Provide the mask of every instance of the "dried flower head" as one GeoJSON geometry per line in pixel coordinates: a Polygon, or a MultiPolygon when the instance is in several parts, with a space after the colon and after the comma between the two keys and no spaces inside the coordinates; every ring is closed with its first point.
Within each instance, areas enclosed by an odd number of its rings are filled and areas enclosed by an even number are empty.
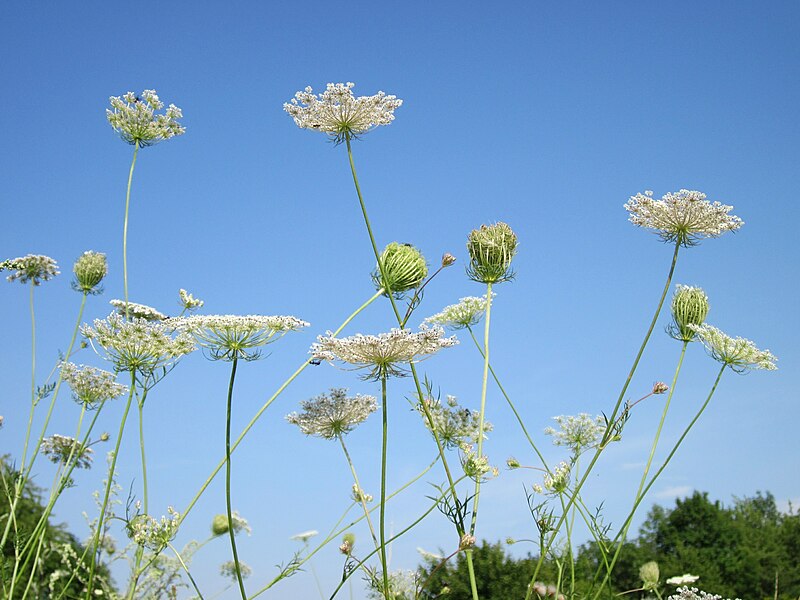
{"type": "Polygon", "coordinates": [[[297,126],[325,133],[336,143],[355,138],[380,125],[387,125],[394,120],[394,111],[402,105],[402,100],[381,91],[372,96],[354,97],[352,91],[354,83],[329,83],[325,92],[315,96],[311,87],[306,87],[304,91],[297,92],[292,100],[284,105],[284,109],[294,120],[297,126]]]}
{"type": "Polygon", "coordinates": [[[472,548],[476,545],[476,540],[475,536],[466,533],[461,536],[459,544],[459,549],[462,550],[472,548]]]}
{"type": "Polygon", "coordinates": [[[709,310],[709,303],[707,295],[701,288],[682,285],[677,285],[671,304],[671,309],[673,321],[667,328],[668,334],[675,339],[684,342],[691,342],[695,336],[694,330],[689,325],[698,326],[704,322],[709,310]]]}
{"type": "Polygon", "coordinates": [[[441,260],[441,264],[442,268],[450,266],[456,262],[456,257],[450,253],[444,253],[441,260]]]}
{"type": "Polygon", "coordinates": [[[129,302],[119,299],[112,299],[108,303],[117,310],[118,314],[124,317],[130,317],[137,318],[149,321],[164,321],[170,317],[150,306],[133,302],[129,302]]]}
{"type": "MultiPolygon", "coordinates": [[[[236,563],[233,561],[227,561],[220,565],[220,575],[227,578],[237,581],[238,579],[236,568],[236,563]]],[[[252,573],[252,568],[240,560],[238,563],[240,573],[243,579],[249,577],[252,573]]]]}
{"type": "Polygon", "coordinates": [[[298,414],[294,412],[285,417],[288,422],[298,426],[305,435],[313,435],[330,440],[338,438],[350,432],[378,408],[376,400],[373,396],[365,395],[346,396],[347,390],[343,388],[332,388],[329,394],[322,394],[310,400],[301,401],[303,412],[298,414]]]}
{"type": "Polygon", "coordinates": [[[188,292],[184,289],[179,290],[180,305],[187,311],[192,311],[196,310],[200,308],[204,305],[204,301],[199,299],[194,298],[193,295],[188,292]]]}
{"type": "Polygon", "coordinates": [[[7,277],[7,281],[12,282],[16,280],[23,284],[30,282],[36,286],[40,285],[42,281],[47,281],[60,274],[56,261],[48,256],[42,255],[34,255],[30,254],[23,257],[19,257],[5,261],[5,268],[14,271],[7,277]]]}
{"type": "Polygon", "coordinates": [[[716,360],[731,368],[735,372],[741,373],[756,369],[777,370],[775,363],[778,359],[768,350],[759,350],[752,341],[740,337],[732,338],[716,328],[707,324],[698,326],[694,325],[689,326],[697,335],[698,339],[702,342],[711,356],[716,360]]]}
{"type": "MultiPolygon", "coordinates": [[[[442,403],[439,399],[427,398],[424,401],[429,413],[433,420],[433,428],[441,444],[450,449],[459,448],[463,444],[478,443],[480,424],[480,412],[460,407],[455,396],[447,395],[447,403],[442,403]]],[[[426,428],[431,431],[432,427],[422,406],[418,405],[417,409],[422,416],[426,428]]],[[[488,421],[484,422],[483,439],[487,438],[486,433],[492,431],[493,427],[488,421]]]]}
{"type": "Polygon", "coordinates": [[[273,316],[251,315],[246,316],[230,315],[196,315],[173,320],[173,326],[192,335],[199,345],[208,350],[212,359],[231,361],[235,359],[252,360],[260,357],[259,348],[280,339],[285,333],[309,326],[309,323],[291,316],[273,316]]]}
{"type": "Polygon", "coordinates": [[[176,536],[180,523],[180,515],[171,505],[168,509],[168,516],[162,516],[160,521],[149,515],[139,514],[129,520],[126,527],[128,536],[133,542],[140,546],[145,547],[157,553],[164,549],[176,536]]]}
{"type": "Polygon", "coordinates": [[[354,547],[356,539],[354,533],[345,533],[342,538],[342,542],[339,547],[340,552],[345,555],[350,555],[354,547]]]}
{"type": "Polygon", "coordinates": [[[174,364],[184,355],[193,351],[195,347],[191,337],[183,332],[176,334],[174,328],[158,321],[150,321],[136,317],[126,320],[120,315],[113,313],[103,320],[96,319],[92,327],[85,325],[81,327],[81,334],[89,340],[96,352],[114,364],[116,371],[135,371],[147,376],[152,374],[158,369],[167,368],[174,364]]]}
{"type": "Polygon", "coordinates": [[[40,448],[43,453],[52,463],[66,465],[70,462],[74,463],[75,468],[80,468],[87,469],[91,467],[93,450],[74,438],[57,434],[42,439],[40,448]]]}
{"type": "Polygon", "coordinates": [[[650,591],[655,590],[658,586],[660,575],[658,563],[654,561],[650,561],[640,566],[639,575],[642,582],[642,589],[650,591]]]}
{"type": "MultiPolygon", "coordinates": [[[[211,528],[212,534],[216,536],[222,535],[228,533],[229,529],[228,519],[226,514],[218,514],[213,517],[211,528]]],[[[252,530],[247,520],[238,513],[238,511],[233,511],[231,515],[232,528],[235,534],[245,531],[249,536],[252,530]]]]}
{"type": "Polygon", "coordinates": [[[511,268],[511,263],[517,249],[517,236],[506,223],[499,222],[492,225],[483,225],[469,234],[467,247],[471,261],[467,267],[467,274],[470,279],[483,283],[498,283],[511,280],[515,274],[511,268]]]}
{"type": "Polygon", "coordinates": [[[98,286],[107,274],[108,270],[106,254],[92,251],[85,251],[76,261],[73,267],[73,271],[75,278],[72,284],[73,289],[89,294],[98,294],[102,292],[102,288],[98,286]]]}
{"type": "Polygon", "coordinates": [[[335,338],[332,332],[318,336],[318,341],[312,345],[310,352],[312,359],[345,363],[357,369],[368,369],[365,379],[377,379],[388,376],[403,376],[405,372],[401,365],[417,361],[430,356],[442,349],[456,345],[458,341],[455,337],[445,338],[443,329],[437,326],[430,328],[423,326],[417,333],[404,329],[393,329],[389,332],[376,335],[367,335],[359,334],[345,338],[335,338]]]}
{"type": "Polygon", "coordinates": [[[544,433],[553,437],[553,445],[570,447],[576,454],[584,449],[597,447],[606,431],[606,423],[602,415],[594,417],[587,413],[581,413],[576,416],[564,415],[553,417],[558,425],[558,430],[551,427],[545,428],[544,433]]]}
{"type": "Polygon", "coordinates": [[[125,142],[143,147],[150,146],[173,137],[181,135],[185,132],[185,128],[178,123],[178,119],[183,117],[181,109],[171,103],[163,115],[154,113],[164,107],[155,90],[144,90],[140,97],[132,92],[128,92],[121,97],[110,97],[111,108],[106,110],[107,119],[113,128],[125,142]]]}
{"type": "Polygon", "coordinates": [[[66,362],[61,364],[61,377],[68,384],[72,391],[74,399],[78,402],[84,404],[89,408],[94,408],[106,401],[119,397],[128,391],[127,386],[115,382],[117,374],[93,367],[66,362]]]}
{"type": "MultiPolygon", "coordinates": [[[[483,316],[486,309],[487,297],[485,294],[483,297],[467,297],[461,298],[457,304],[447,306],[440,312],[425,319],[425,323],[437,325],[454,329],[461,329],[474,326],[479,323],[483,316]]],[[[491,296],[495,296],[494,291],[491,296]]]]}
{"type": "Polygon", "coordinates": [[[666,393],[669,389],[669,386],[663,382],[657,382],[653,384],[652,393],[655,395],[666,393]]]}
{"type": "Polygon", "coordinates": [[[383,269],[383,275],[377,266],[372,276],[373,282],[378,290],[389,290],[395,294],[401,294],[406,291],[419,287],[427,275],[428,271],[427,265],[424,257],[418,249],[411,245],[392,242],[386,246],[381,255],[380,259],[383,269]]]}
{"type": "Polygon", "coordinates": [[[717,237],[728,231],[737,231],[744,223],[738,216],[728,214],[733,207],[716,202],[711,203],[706,200],[706,195],[700,192],[682,189],[678,192],[665,194],[660,200],[654,200],[650,191],[632,196],[624,206],[629,213],[629,221],[635,225],[656,230],[661,239],[666,242],[675,242],[686,247],[694,245],[701,239],[709,237],[717,237]]]}

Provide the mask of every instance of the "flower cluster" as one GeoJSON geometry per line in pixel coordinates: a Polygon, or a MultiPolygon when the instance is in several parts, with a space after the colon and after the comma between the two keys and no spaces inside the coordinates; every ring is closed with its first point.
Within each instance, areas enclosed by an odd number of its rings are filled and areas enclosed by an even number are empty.
{"type": "Polygon", "coordinates": [[[351,497],[355,502],[362,503],[368,503],[373,501],[373,496],[367,493],[361,488],[357,484],[353,483],[351,491],[351,497]]]}
{"type": "Polygon", "coordinates": [[[96,407],[104,402],[119,397],[128,391],[127,386],[115,382],[116,374],[90,366],[81,365],[79,366],[69,362],[61,363],[61,377],[68,384],[72,391],[74,399],[90,408],[96,407]]]}
{"type": "Polygon", "coordinates": [[[544,433],[552,437],[554,446],[565,446],[570,448],[577,454],[583,449],[596,447],[606,430],[605,420],[602,415],[593,417],[587,413],[581,413],[576,416],[564,415],[553,417],[558,425],[558,430],[551,427],[545,428],[544,433]]]}
{"type": "Polygon", "coordinates": [[[699,325],[689,325],[714,359],[729,367],[736,372],[742,373],[754,369],[777,370],[775,363],[778,359],[768,350],[759,350],[752,341],[740,337],[732,338],[716,328],[707,324],[699,325]]]}
{"type": "MultiPolygon", "coordinates": [[[[226,514],[218,514],[213,517],[211,528],[213,536],[218,536],[228,533],[229,529],[228,519],[226,514]]],[[[245,531],[249,536],[252,530],[247,520],[236,511],[232,511],[231,518],[232,528],[235,534],[245,531]]]]}
{"type": "MultiPolygon", "coordinates": [[[[237,577],[236,565],[234,561],[227,561],[220,565],[220,575],[231,579],[237,581],[238,575],[237,577]]],[[[252,568],[241,561],[239,561],[239,572],[243,579],[249,577],[252,573],[252,568]]]]}
{"type": "Polygon", "coordinates": [[[543,482],[544,488],[550,492],[561,493],[566,490],[570,479],[570,466],[567,462],[561,461],[556,467],[554,471],[545,475],[543,482]]]}
{"type": "Polygon", "coordinates": [[[127,524],[128,537],[137,545],[148,548],[157,553],[164,549],[176,536],[180,522],[180,515],[171,505],[168,509],[168,516],[163,516],[158,520],[149,515],[142,514],[134,516],[127,524]]]}
{"type": "Polygon", "coordinates": [[[478,456],[472,444],[462,442],[459,446],[461,454],[460,458],[464,474],[468,477],[476,481],[483,478],[489,474],[493,477],[499,476],[499,469],[490,464],[488,456],[484,455],[478,456]]]}
{"type": "MultiPolygon", "coordinates": [[[[487,297],[485,294],[483,297],[467,297],[461,298],[457,304],[447,306],[440,312],[425,319],[424,323],[439,325],[453,329],[459,329],[471,327],[479,323],[486,309],[487,297]]],[[[491,296],[495,296],[494,291],[491,296]]]]}
{"type": "Polygon", "coordinates": [[[639,575],[642,582],[642,589],[651,591],[655,590],[658,586],[660,575],[660,571],[658,563],[655,561],[650,561],[640,566],[639,575]]]}
{"type": "Polygon", "coordinates": [[[356,394],[355,396],[346,396],[347,390],[343,388],[332,388],[329,394],[322,394],[312,399],[300,402],[303,412],[299,413],[293,412],[285,417],[288,422],[298,426],[304,434],[317,436],[329,440],[338,438],[351,432],[356,426],[364,421],[378,408],[376,400],[373,396],[356,394]]]}
{"type": "Polygon", "coordinates": [[[728,231],[737,231],[744,223],[738,216],[728,214],[733,207],[716,202],[712,203],[706,200],[706,195],[698,191],[683,190],[678,192],[665,194],[660,200],[653,199],[651,190],[631,197],[624,207],[629,213],[629,221],[635,225],[656,230],[661,239],[667,242],[675,242],[684,246],[695,245],[699,239],[719,236],[728,231]]]}
{"type": "Polygon", "coordinates": [[[698,326],[703,323],[709,310],[709,303],[707,295],[701,288],[682,285],[677,285],[671,304],[671,309],[673,321],[667,328],[668,334],[675,339],[686,342],[693,341],[696,332],[689,326],[698,326]]]}
{"type": "Polygon", "coordinates": [[[309,530],[292,536],[289,538],[292,540],[300,541],[304,543],[307,543],[309,539],[319,534],[318,530],[309,530]]]}
{"type": "Polygon", "coordinates": [[[112,299],[108,303],[117,310],[118,314],[124,317],[132,317],[149,321],[163,321],[169,318],[169,317],[152,307],[142,304],[133,302],[129,302],[119,299],[112,299]]]}
{"type": "Polygon", "coordinates": [[[680,576],[675,576],[667,579],[666,582],[669,585],[684,586],[695,582],[701,577],[693,575],[687,573],[680,576]]]}
{"type": "Polygon", "coordinates": [[[40,448],[43,454],[53,463],[58,464],[67,465],[69,461],[73,462],[76,468],[80,468],[87,469],[91,467],[93,450],[74,438],[57,434],[42,439],[40,448]]]}
{"type": "Polygon", "coordinates": [[[250,315],[246,316],[230,315],[196,315],[173,320],[172,326],[190,334],[200,346],[208,350],[213,359],[231,361],[235,359],[253,360],[261,355],[256,349],[274,341],[289,331],[295,331],[303,327],[308,327],[309,323],[291,316],[272,316],[250,315]]]}
{"type": "MultiPolygon", "coordinates": [[[[460,407],[455,396],[448,395],[446,403],[432,399],[425,399],[424,402],[433,421],[433,428],[440,442],[447,448],[459,448],[462,444],[477,443],[479,438],[480,418],[479,412],[465,408],[460,407]]],[[[423,417],[424,422],[429,431],[432,429],[431,424],[426,417],[423,407],[418,404],[417,409],[423,417]]],[[[484,422],[483,433],[483,438],[486,439],[486,433],[493,429],[492,423],[484,422]]]]}
{"type": "Polygon", "coordinates": [[[352,91],[354,83],[329,83],[325,92],[315,96],[311,87],[306,87],[304,91],[297,92],[292,100],[284,105],[284,109],[294,120],[297,126],[326,133],[337,143],[357,137],[380,125],[387,125],[394,120],[394,111],[402,105],[402,100],[381,91],[372,96],[354,97],[352,91]]]}
{"type": "MultiPolygon", "coordinates": [[[[417,588],[420,582],[418,580],[418,575],[415,571],[401,569],[388,574],[388,585],[389,583],[388,598],[395,600],[403,600],[415,598],[417,594],[417,588]]],[[[382,580],[382,573],[375,571],[370,578],[370,588],[368,591],[368,597],[381,600],[387,597],[383,589],[382,580]]]]}
{"type": "Polygon", "coordinates": [[[36,286],[40,285],[42,281],[47,281],[60,274],[56,261],[48,256],[42,255],[34,255],[30,254],[23,257],[19,257],[5,261],[4,268],[15,271],[7,277],[7,281],[12,282],[16,280],[23,284],[31,282],[36,286]]]}
{"type": "Polygon", "coordinates": [[[473,230],[468,237],[467,247],[470,257],[470,263],[467,267],[467,274],[470,279],[482,283],[488,284],[499,283],[513,279],[514,273],[511,267],[511,262],[517,251],[517,236],[507,223],[499,222],[492,225],[483,225],[478,229],[473,230]]]}
{"type": "Polygon", "coordinates": [[[204,305],[204,301],[199,299],[194,298],[193,295],[188,292],[184,289],[180,289],[179,292],[180,304],[184,309],[188,311],[192,311],[200,308],[204,305]]]}
{"type": "Polygon", "coordinates": [[[75,278],[72,285],[75,290],[90,294],[98,294],[102,292],[102,288],[97,288],[107,274],[108,270],[106,254],[92,251],[86,251],[77,259],[73,266],[73,271],[75,278]]]}
{"type": "Polygon", "coordinates": [[[113,128],[125,142],[144,147],[181,135],[185,132],[185,128],[178,123],[178,119],[183,117],[181,109],[171,103],[163,115],[154,113],[164,107],[155,90],[144,90],[140,97],[132,92],[128,92],[121,97],[110,97],[111,109],[106,109],[107,119],[113,128]]]}
{"type": "Polygon", "coordinates": [[[666,600],[723,600],[722,596],[708,593],[698,590],[698,588],[690,588],[685,586],[678,589],[676,594],[669,596],[666,600]]]}
{"type": "Polygon", "coordinates": [[[543,582],[535,582],[532,587],[534,592],[541,598],[552,598],[556,600],[565,600],[565,594],[559,593],[557,585],[551,584],[546,584],[543,582]]]}
{"type": "Polygon", "coordinates": [[[184,355],[193,351],[195,347],[190,336],[182,332],[174,335],[174,328],[158,321],[150,321],[136,317],[126,320],[120,315],[112,314],[104,320],[96,319],[92,328],[87,325],[81,327],[81,334],[91,342],[96,352],[100,353],[95,343],[105,351],[101,355],[112,363],[118,371],[136,371],[145,375],[152,375],[157,369],[169,367],[184,355]]]}
{"type": "Polygon", "coordinates": [[[373,335],[358,334],[347,338],[335,338],[331,331],[324,336],[318,336],[318,341],[311,346],[310,353],[313,360],[336,361],[351,365],[357,369],[369,369],[365,379],[377,379],[388,376],[403,376],[406,372],[398,365],[406,363],[416,362],[420,357],[432,355],[442,349],[457,345],[458,341],[455,337],[444,338],[444,329],[438,326],[429,328],[424,326],[417,332],[394,328],[390,332],[373,335]]]}
{"type": "Polygon", "coordinates": [[[418,249],[411,245],[392,242],[386,246],[380,257],[380,266],[373,272],[372,277],[374,284],[378,290],[383,290],[385,295],[387,290],[397,295],[420,286],[427,275],[428,270],[425,258],[418,249]]]}

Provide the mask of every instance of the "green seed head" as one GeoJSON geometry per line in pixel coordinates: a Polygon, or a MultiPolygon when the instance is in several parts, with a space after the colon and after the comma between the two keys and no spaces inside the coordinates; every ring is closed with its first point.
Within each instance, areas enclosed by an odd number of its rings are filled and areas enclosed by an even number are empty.
{"type": "Polygon", "coordinates": [[[511,268],[511,261],[516,253],[517,245],[517,236],[506,223],[499,222],[493,225],[483,225],[478,229],[472,231],[468,237],[467,247],[470,257],[470,263],[467,267],[467,275],[475,281],[483,283],[498,283],[512,279],[514,274],[511,268]]]}
{"type": "Polygon", "coordinates": [[[227,516],[223,514],[215,515],[212,521],[211,530],[214,536],[219,536],[225,534],[229,531],[227,516]]]}
{"type": "Polygon", "coordinates": [[[428,271],[425,259],[418,249],[410,245],[393,242],[388,244],[381,255],[381,261],[385,278],[385,282],[379,267],[373,274],[373,281],[378,289],[389,290],[394,294],[398,294],[419,287],[427,275],[428,271]]]}
{"type": "Polygon", "coordinates": [[[639,572],[643,585],[642,587],[646,590],[654,590],[658,585],[660,575],[658,563],[653,560],[642,565],[639,572]]]}
{"type": "Polygon", "coordinates": [[[703,324],[709,309],[709,300],[702,288],[678,285],[672,301],[671,307],[673,318],[673,322],[668,329],[669,334],[675,339],[686,342],[694,339],[695,333],[688,325],[698,326],[703,324]]]}
{"type": "Polygon", "coordinates": [[[97,294],[103,290],[97,287],[106,275],[108,270],[106,256],[102,253],[90,251],[86,251],[78,258],[73,267],[75,278],[73,282],[73,288],[84,293],[97,294]]]}

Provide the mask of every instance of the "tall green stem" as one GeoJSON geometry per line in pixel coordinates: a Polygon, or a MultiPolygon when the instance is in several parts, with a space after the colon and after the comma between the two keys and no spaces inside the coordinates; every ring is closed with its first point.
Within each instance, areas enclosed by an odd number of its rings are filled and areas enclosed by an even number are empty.
{"type": "Polygon", "coordinates": [[[391,600],[389,585],[388,563],[386,556],[385,521],[386,485],[387,448],[388,428],[387,390],[386,375],[385,373],[381,375],[382,431],[381,472],[380,509],[380,521],[379,525],[380,539],[380,550],[382,569],[382,576],[384,592],[386,600],[391,600]]]}
{"type": "Polygon", "coordinates": [[[127,186],[123,232],[123,272],[124,286],[125,316],[127,320],[129,317],[129,309],[128,304],[129,300],[128,291],[128,278],[127,255],[127,241],[129,214],[130,196],[132,180],[138,153],[140,147],[139,140],[135,140],[134,151],[132,161],[130,168],[127,186]]]}
{"type": "Polygon", "coordinates": [[[230,429],[232,405],[232,397],[236,372],[237,368],[238,358],[234,357],[232,361],[232,365],[227,398],[226,419],[226,462],[226,478],[225,482],[226,490],[226,509],[228,524],[228,529],[234,562],[234,567],[242,600],[247,600],[247,595],[245,591],[235,539],[235,530],[232,516],[231,497],[231,433],[230,429]]]}
{"type": "Polygon", "coordinates": [[[378,547],[378,542],[370,516],[363,490],[361,486],[353,463],[344,441],[343,435],[336,436],[339,440],[352,474],[357,490],[358,497],[357,499],[362,507],[370,532],[376,548],[378,547]]]}

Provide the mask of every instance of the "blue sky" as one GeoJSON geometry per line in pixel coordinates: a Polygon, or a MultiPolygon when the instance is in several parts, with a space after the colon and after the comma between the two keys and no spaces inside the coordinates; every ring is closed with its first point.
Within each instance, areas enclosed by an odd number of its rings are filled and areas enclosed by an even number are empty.
{"type": "MultiPolygon", "coordinates": [[[[636,192],[696,189],[734,208],[746,224],[740,231],[681,252],[674,282],[704,287],[712,302],[709,322],[771,349],[779,358],[779,372],[725,375],[712,404],[656,487],[649,501],[667,504],[696,488],[724,501],[769,489],[781,502],[800,501],[797,423],[797,316],[796,165],[800,162],[798,4],[791,2],[454,3],[408,2],[402,5],[306,3],[152,3],[4,4],[0,12],[0,75],[4,84],[0,258],[43,253],[58,259],[63,275],[36,291],[39,372],[46,371],[67,343],[80,300],[67,283],[71,262],[87,248],[108,253],[110,270],[104,295],[90,299],[85,318],[105,317],[108,299],[122,297],[121,233],[126,180],[132,151],[104,120],[108,96],[150,88],[183,109],[186,135],[140,152],[133,184],[129,247],[131,299],[175,314],[179,287],[205,300],[206,313],[291,314],[313,323],[310,330],[281,339],[264,361],[243,365],[237,380],[233,429],[240,428],[303,359],[315,336],[335,327],[373,292],[369,276],[374,264],[343,150],[294,125],[281,106],[307,84],[320,92],[327,82],[354,81],[356,95],[384,90],[405,100],[393,123],[354,143],[355,159],[379,246],[392,241],[414,243],[434,266],[445,251],[460,259],[429,286],[415,322],[464,296],[484,292],[464,276],[466,234],[484,222],[508,221],[520,238],[516,281],[498,286],[492,325],[493,362],[532,432],[541,432],[555,415],[610,410],[659,296],[672,249],[629,223],[622,204],[636,192]]],[[[309,529],[329,530],[347,504],[349,473],[340,451],[321,440],[306,439],[282,419],[303,400],[339,385],[364,394],[378,391],[352,374],[324,365],[306,371],[269,409],[238,452],[234,465],[234,504],[253,526],[253,535],[240,541],[241,556],[255,570],[247,589],[259,589],[292,554],[290,535],[309,529]]],[[[223,453],[227,364],[207,362],[199,353],[187,358],[153,392],[145,409],[152,512],[183,508],[223,453]]],[[[1,452],[19,453],[27,413],[30,342],[27,293],[19,284],[0,286],[5,344],[0,349],[1,452]]],[[[621,443],[608,451],[586,489],[587,504],[605,502],[607,522],[618,523],[631,501],[660,411],[660,400],[641,404],[621,443]]],[[[413,389],[407,378],[391,382],[390,487],[401,484],[434,458],[435,449],[405,399],[413,389]]],[[[530,537],[533,528],[522,487],[537,480],[528,472],[506,472],[486,486],[478,532],[481,538],[530,537]]],[[[477,408],[480,390],[480,358],[465,338],[462,345],[422,364],[441,391],[477,408]]],[[[663,448],[675,439],[707,393],[717,368],[698,345],[691,345],[666,426],[663,448]]],[[[490,387],[488,417],[496,427],[485,449],[498,466],[511,454],[526,463],[530,453],[499,392],[490,387]]],[[[673,373],[680,345],[663,334],[664,314],[629,393],[632,400],[673,373]]],[[[414,568],[417,548],[448,550],[455,542],[446,520],[436,514],[392,549],[392,567],[414,568]]],[[[375,416],[348,439],[368,490],[377,490],[380,422],[375,416]]],[[[97,467],[66,494],[56,516],[82,537],[87,532],[81,515],[103,475],[97,467]]],[[[224,511],[223,487],[216,481],[187,521],[177,543],[206,536],[212,515],[224,511]]],[[[194,558],[198,579],[210,593],[221,588],[215,566],[228,558],[225,542],[217,539],[194,558]]],[[[400,528],[422,510],[431,487],[421,482],[390,508],[391,527],[400,528]]],[[[123,441],[119,482],[139,490],[138,450],[133,426],[123,441]]],[[[346,330],[375,334],[393,325],[389,305],[379,301],[346,330]]],[[[314,561],[325,590],[332,588],[341,570],[334,544],[314,561]]],[[[318,594],[308,571],[284,583],[270,597],[318,594]]],[[[70,434],[78,412],[64,394],[50,432],[70,434]]],[[[123,406],[107,406],[102,427],[114,432],[123,406]]],[[[49,482],[51,466],[41,462],[36,481],[49,482]]],[[[103,366],[87,349],[75,361],[103,366]]],[[[356,529],[363,550],[367,531],[356,529]]],[[[364,597],[357,580],[352,597],[364,597]]],[[[426,479],[439,484],[441,470],[426,479]]]]}

